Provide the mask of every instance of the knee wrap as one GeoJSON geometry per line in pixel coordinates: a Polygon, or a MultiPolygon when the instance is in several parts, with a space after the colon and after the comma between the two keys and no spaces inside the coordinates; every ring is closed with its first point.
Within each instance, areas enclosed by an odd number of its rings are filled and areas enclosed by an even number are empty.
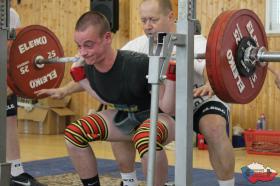
{"type": "MultiPolygon", "coordinates": [[[[150,122],[150,120],[147,120],[143,122],[136,131],[132,139],[138,152],[139,152],[140,158],[142,158],[144,154],[148,151],[149,141],[150,122]]],[[[157,129],[156,146],[156,150],[159,151],[163,149],[162,145],[166,140],[168,136],[168,131],[166,127],[162,122],[158,121],[157,124],[157,129]]]]}
{"type": "Polygon", "coordinates": [[[80,119],[74,122],[67,126],[64,133],[64,138],[68,141],[74,145],[78,147],[84,148],[88,146],[88,142],[99,140],[106,140],[108,136],[108,129],[105,121],[100,115],[96,114],[92,114],[92,115],[87,116],[80,119]]]}

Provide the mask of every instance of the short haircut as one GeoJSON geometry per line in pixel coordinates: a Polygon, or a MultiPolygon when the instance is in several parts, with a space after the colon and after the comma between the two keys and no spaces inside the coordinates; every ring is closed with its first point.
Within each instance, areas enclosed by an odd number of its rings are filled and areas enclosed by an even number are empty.
{"type": "Polygon", "coordinates": [[[154,1],[158,3],[159,7],[159,8],[162,12],[163,15],[168,15],[172,10],[173,12],[172,4],[170,0],[142,0],[141,4],[140,5],[145,2],[152,1],[154,1]]]}
{"type": "Polygon", "coordinates": [[[104,15],[96,11],[89,11],[85,13],[78,19],[78,20],[75,27],[75,31],[83,31],[89,27],[90,26],[99,27],[99,35],[102,36],[107,32],[110,32],[110,25],[108,21],[104,15]]]}

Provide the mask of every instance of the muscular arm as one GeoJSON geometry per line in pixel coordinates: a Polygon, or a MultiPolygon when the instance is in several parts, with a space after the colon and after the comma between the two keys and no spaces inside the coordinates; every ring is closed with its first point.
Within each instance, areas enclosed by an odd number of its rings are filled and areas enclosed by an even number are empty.
{"type": "Polygon", "coordinates": [[[62,87],[49,89],[42,89],[35,92],[36,95],[39,96],[45,94],[46,94],[53,98],[57,99],[61,99],[66,96],[76,92],[80,92],[85,90],[83,88],[79,83],[72,81],[70,81],[70,82],[62,87]]]}
{"type": "Polygon", "coordinates": [[[173,115],[175,114],[175,110],[176,96],[176,82],[166,79],[162,85],[160,85],[159,94],[159,108],[164,112],[168,114],[173,115]]]}
{"type": "Polygon", "coordinates": [[[268,70],[272,72],[272,73],[275,77],[275,83],[278,88],[279,90],[280,88],[280,71],[279,70],[275,70],[275,67],[274,69],[270,63],[268,65],[268,70]]]}
{"type": "Polygon", "coordinates": [[[84,91],[84,89],[78,82],[70,81],[69,83],[62,87],[60,88],[64,89],[65,93],[68,95],[73,93],[78,92],[84,91]]]}

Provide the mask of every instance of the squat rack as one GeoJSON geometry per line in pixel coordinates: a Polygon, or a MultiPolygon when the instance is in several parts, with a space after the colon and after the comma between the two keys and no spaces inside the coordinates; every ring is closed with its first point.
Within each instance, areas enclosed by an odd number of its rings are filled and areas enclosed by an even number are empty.
{"type": "Polygon", "coordinates": [[[193,124],[193,71],[194,67],[193,63],[194,59],[194,44],[195,18],[196,0],[178,0],[178,10],[177,33],[158,33],[157,46],[154,46],[152,37],[150,38],[149,47],[149,67],[148,82],[152,85],[151,108],[150,116],[151,122],[151,127],[149,141],[147,180],[147,186],[154,186],[156,154],[156,125],[158,117],[158,103],[159,85],[160,81],[164,79],[164,75],[166,71],[167,66],[174,44],[176,47],[176,66],[180,68],[176,68],[176,116],[175,141],[180,142],[176,144],[175,182],[176,186],[192,186],[192,165],[193,124]]]}
{"type": "Polygon", "coordinates": [[[178,0],[178,14],[177,33],[186,35],[185,41],[185,45],[183,46],[178,45],[176,49],[176,62],[179,68],[176,68],[177,72],[176,77],[176,124],[175,134],[176,132],[175,140],[181,143],[176,143],[176,152],[175,175],[175,186],[192,186],[193,150],[193,75],[194,67],[193,63],[194,59],[194,32],[195,28],[193,19],[195,19],[196,11],[196,0],[178,0]]]}
{"type": "Polygon", "coordinates": [[[9,15],[10,1],[8,0],[0,0],[0,73],[1,71],[0,80],[0,88],[1,92],[0,101],[0,185],[3,186],[7,186],[11,183],[9,183],[10,177],[10,171],[11,167],[10,163],[6,163],[6,112],[7,98],[7,94],[6,90],[7,86],[6,78],[7,72],[7,41],[9,38],[9,15]]]}

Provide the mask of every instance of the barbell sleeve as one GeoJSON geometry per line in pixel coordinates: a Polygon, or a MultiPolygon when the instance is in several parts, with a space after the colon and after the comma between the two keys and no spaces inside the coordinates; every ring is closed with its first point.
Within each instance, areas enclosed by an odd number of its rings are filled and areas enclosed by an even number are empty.
{"type": "Polygon", "coordinates": [[[280,62],[280,52],[276,51],[268,51],[263,47],[261,47],[258,49],[257,56],[258,61],[263,62],[280,62]]]}
{"type": "MultiPolygon", "coordinates": [[[[264,46],[259,48],[254,48],[258,50],[257,51],[251,50],[250,53],[250,57],[256,57],[257,61],[262,62],[280,62],[280,52],[278,51],[267,51],[264,46]],[[251,56],[253,55],[258,55],[256,56],[251,56]]],[[[205,59],[205,53],[195,53],[194,55],[194,59],[205,59]]]]}

